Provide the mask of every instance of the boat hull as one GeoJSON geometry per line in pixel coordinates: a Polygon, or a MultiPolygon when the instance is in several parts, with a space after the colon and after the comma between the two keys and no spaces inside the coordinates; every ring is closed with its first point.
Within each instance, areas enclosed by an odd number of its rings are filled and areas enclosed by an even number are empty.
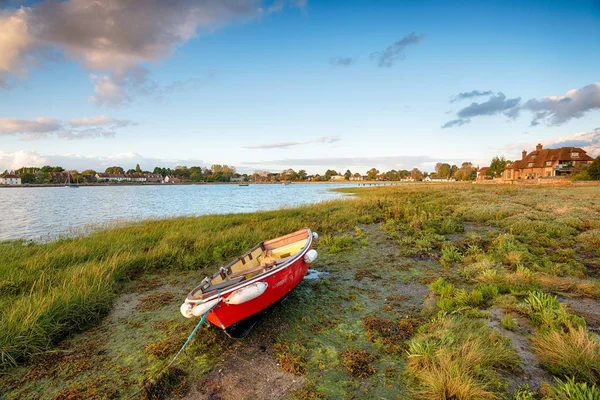
{"type": "Polygon", "coordinates": [[[208,314],[207,319],[214,325],[224,329],[229,327],[254,315],[261,312],[282,299],[286,296],[301,282],[310,265],[304,260],[304,254],[311,248],[309,247],[290,263],[263,277],[253,282],[264,282],[267,286],[263,293],[256,297],[241,304],[228,304],[227,300],[235,291],[230,292],[222,296],[222,300],[208,314]]]}

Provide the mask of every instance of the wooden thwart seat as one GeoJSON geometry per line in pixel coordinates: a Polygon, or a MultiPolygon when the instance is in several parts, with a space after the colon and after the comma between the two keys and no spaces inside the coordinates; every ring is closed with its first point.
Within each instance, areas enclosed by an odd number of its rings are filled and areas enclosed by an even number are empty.
{"type": "Polygon", "coordinates": [[[250,274],[261,271],[266,267],[260,265],[259,266],[252,268],[244,270],[241,270],[237,272],[230,275],[229,274],[229,279],[233,279],[250,274]]]}

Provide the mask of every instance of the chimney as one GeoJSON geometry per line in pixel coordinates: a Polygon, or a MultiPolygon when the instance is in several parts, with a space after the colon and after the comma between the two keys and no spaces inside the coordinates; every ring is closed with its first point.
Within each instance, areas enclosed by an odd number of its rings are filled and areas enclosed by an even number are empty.
{"type": "Polygon", "coordinates": [[[541,151],[543,146],[539,143],[538,143],[536,147],[536,151],[539,151],[537,152],[541,151]]]}
{"type": "Polygon", "coordinates": [[[526,158],[527,154],[526,150],[523,150],[522,153],[522,160],[524,160],[526,158]]]}

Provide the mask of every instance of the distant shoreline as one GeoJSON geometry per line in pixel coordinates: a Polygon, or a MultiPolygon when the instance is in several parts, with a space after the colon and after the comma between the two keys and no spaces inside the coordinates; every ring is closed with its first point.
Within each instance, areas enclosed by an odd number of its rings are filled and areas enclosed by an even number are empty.
{"type": "MultiPolygon", "coordinates": [[[[282,185],[284,182],[197,182],[167,183],[127,182],[129,183],[81,183],[75,185],[81,187],[92,187],[96,186],[103,187],[143,186],[173,186],[206,185],[240,185],[244,186],[249,185],[282,185]]],[[[363,186],[385,186],[401,184],[416,183],[414,182],[390,181],[319,181],[315,182],[311,181],[301,182],[291,182],[288,184],[339,184],[363,186]]],[[[54,184],[48,183],[46,184],[32,184],[10,185],[0,185],[0,188],[24,188],[47,187],[69,187],[64,184],[54,184]]]]}

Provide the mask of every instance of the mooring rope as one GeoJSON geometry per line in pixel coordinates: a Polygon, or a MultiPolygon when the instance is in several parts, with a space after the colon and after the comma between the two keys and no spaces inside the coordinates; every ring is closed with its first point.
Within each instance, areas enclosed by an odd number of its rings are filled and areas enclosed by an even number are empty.
{"type": "MultiPolygon", "coordinates": [[[[206,312],[202,317],[199,322],[191,333],[188,337],[186,341],[171,361],[168,365],[163,368],[156,374],[151,378],[147,379],[149,381],[159,376],[173,364],[185,349],[200,327],[204,322],[211,311],[219,304],[220,300],[220,291],[218,291],[217,303],[206,312]]],[[[138,389],[132,396],[128,397],[129,399],[134,398],[132,397],[141,393],[141,389],[138,389]]]]}
{"type": "Polygon", "coordinates": [[[212,307],[204,314],[199,322],[191,333],[188,337],[186,341],[168,365],[161,372],[161,373],[166,369],[167,369],[172,365],[187,346],[199,328],[203,323],[206,319],[209,313],[219,304],[220,300],[220,291],[218,291],[217,303],[212,307]]]}

